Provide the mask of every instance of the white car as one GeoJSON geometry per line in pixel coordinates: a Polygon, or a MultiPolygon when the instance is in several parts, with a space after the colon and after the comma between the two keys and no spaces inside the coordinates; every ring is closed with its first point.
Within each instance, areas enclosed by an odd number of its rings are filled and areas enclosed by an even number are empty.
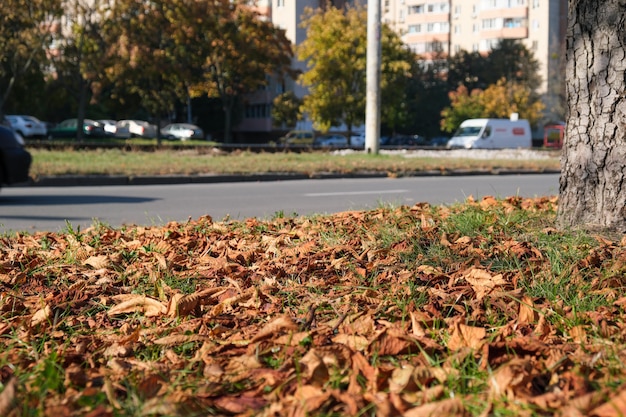
{"type": "Polygon", "coordinates": [[[102,125],[103,128],[106,136],[115,136],[117,129],[116,125],[117,121],[105,119],[101,119],[96,121],[98,123],[102,125]]]}
{"type": "Polygon", "coordinates": [[[199,127],[195,125],[186,123],[174,123],[166,126],[161,129],[162,137],[169,139],[177,139],[182,140],[197,139],[201,140],[205,139],[203,130],[199,127]]]}
{"type": "Polygon", "coordinates": [[[116,130],[115,137],[122,138],[131,138],[136,137],[151,138],[155,138],[157,135],[157,130],[156,125],[151,124],[146,121],[140,120],[121,120],[116,123],[116,130]]]}
{"type": "Polygon", "coordinates": [[[33,116],[23,115],[6,115],[6,118],[15,132],[26,138],[39,137],[47,137],[47,129],[46,124],[33,116]]]}

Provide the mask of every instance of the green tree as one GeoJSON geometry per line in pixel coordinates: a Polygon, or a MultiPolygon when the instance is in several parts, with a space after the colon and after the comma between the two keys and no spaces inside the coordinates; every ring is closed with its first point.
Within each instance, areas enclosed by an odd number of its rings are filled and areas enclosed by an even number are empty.
{"type": "MultiPolygon", "coordinates": [[[[300,83],[309,89],[309,93],[304,99],[303,109],[321,131],[326,131],[332,126],[346,125],[349,135],[355,126],[363,124],[365,119],[366,83],[367,13],[363,7],[352,7],[345,10],[331,7],[324,11],[308,9],[302,25],[307,31],[306,40],[300,44],[297,53],[299,59],[307,63],[308,69],[300,77],[300,83]]],[[[411,62],[415,60],[413,55],[388,26],[382,25],[381,32],[382,60],[381,65],[381,121],[392,127],[400,125],[409,117],[402,104],[406,97],[406,85],[411,72],[411,62]]]]}
{"type": "Polygon", "coordinates": [[[293,91],[288,91],[279,95],[274,98],[271,113],[273,124],[277,128],[284,127],[292,128],[296,126],[297,122],[301,117],[300,109],[302,105],[302,100],[297,97],[293,91]]]}
{"type": "Polygon", "coordinates": [[[450,100],[448,96],[448,85],[446,79],[442,75],[446,73],[446,59],[441,55],[436,57],[427,64],[423,61],[412,65],[411,75],[406,86],[406,100],[400,105],[406,108],[407,118],[397,130],[402,133],[419,134],[431,138],[442,134],[440,125],[441,111],[450,105],[450,100]]]}
{"type": "Polygon", "coordinates": [[[509,81],[523,85],[534,94],[541,83],[541,79],[539,75],[539,64],[532,52],[525,47],[521,42],[514,40],[503,40],[487,54],[483,56],[478,52],[461,51],[448,58],[448,71],[447,76],[450,89],[453,90],[462,84],[469,91],[480,89],[484,90],[489,86],[497,83],[500,79],[505,78],[509,81]]]}
{"type": "Polygon", "coordinates": [[[272,23],[265,20],[244,1],[219,0],[210,3],[215,6],[210,16],[212,23],[204,34],[206,41],[203,45],[202,58],[202,79],[191,85],[192,96],[220,97],[222,104],[225,121],[224,142],[231,142],[231,137],[233,111],[244,95],[255,92],[269,84],[270,77],[282,77],[292,73],[290,68],[293,55],[290,41],[286,37],[284,30],[275,27],[272,23]]]}
{"type": "Polygon", "coordinates": [[[29,73],[33,66],[43,67],[46,62],[46,51],[52,39],[53,32],[58,28],[58,18],[62,15],[61,0],[1,0],[0,5],[0,116],[5,103],[10,95],[17,80],[29,73]]]}

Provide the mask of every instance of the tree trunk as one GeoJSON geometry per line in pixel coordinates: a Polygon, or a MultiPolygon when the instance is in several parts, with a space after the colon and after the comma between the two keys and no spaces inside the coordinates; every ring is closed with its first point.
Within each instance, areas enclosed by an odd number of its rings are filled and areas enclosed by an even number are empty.
{"type": "Polygon", "coordinates": [[[559,203],[557,221],[559,227],[622,233],[626,232],[626,31],[626,3],[622,0],[604,0],[600,8],[596,0],[569,0],[569,9],[567,35],[567,49],[566,88],[569,110],[564,144],[562,152],[559,203]]]}

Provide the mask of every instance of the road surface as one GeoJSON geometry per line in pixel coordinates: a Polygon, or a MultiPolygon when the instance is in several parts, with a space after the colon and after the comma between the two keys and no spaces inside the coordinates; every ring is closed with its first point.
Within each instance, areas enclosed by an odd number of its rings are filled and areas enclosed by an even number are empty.
{"type": "Polygon", "coordinates": [[[318,179],[263,182],[245,182],[202,184],[183,184],[131,186],[21,187],[3,188],[0,192],[0,233],[47,231],[56,232],[67,230],[68,223],[74,230],[87,227],[98,221],[113,227],[125,225],[162,225],[170,221],[184,221],[209,214],[215,221],[227,219],[242,220],[249,217],[268,218],[278,215],[288,216],[332,213],[349,210],[359,210],[375,208],[383,204],[398,205],[412,205],[419,202],[426,202],[437,205],[462,202],[468,197],[480,198],[486,195],[505,197],[515,195],[530,197],[558,194],[558,174],[528,174],[524,175],[486,175],[383,178],[318,179]]]}

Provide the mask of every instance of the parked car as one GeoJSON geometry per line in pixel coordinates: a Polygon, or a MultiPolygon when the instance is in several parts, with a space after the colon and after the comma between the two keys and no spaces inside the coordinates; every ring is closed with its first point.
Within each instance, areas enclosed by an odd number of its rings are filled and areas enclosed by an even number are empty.
{"type": "Polygon", "coordinates": [[[25,138],[31,138],[40,137],[45,138],[47,135],[47,129],[46,124],[34,116],[24,115],[6,115],[6,118],[15,132],[16,132],[25,138]]]}
{"type": "Polygon", "coordinates": [[[355,147],[364,147],[365,145],[365,133],[363,132],[361,133],[356,133],[351,135],[350,140],[350,146],[355,147]]]}
{"type": "Polygon", "coordinates": [[[381,142],[381,146],[395,147],[400,148],[405,147],[418,146],[422,146],[427,145],[426,137],[419,135],[397,135],[386,138],[385,144],[381,142]]]}
{"type": "Polygon", "coordinates": [[[29,172],[32,160],[32,156],[24,147],[24,139],[11,128],[0,125],[0,185],[9,185],[15,183],[26,182],[29,178],[29,172]]]}
{"type": "Polygon", "coordinates": [[[314,141],[314,131],[300,131],[294,130],[289,132],[284,136],[279,139],[280,143],[285,146],[302,146],[313,145],[314,141]]]}
{"type": "Polygon", "coordinates": [[[141,120],[121,120],[116,123],[116,131],[115,136],[119,138],[132,138],[136,137],[151,138],[155,138],[157,135],[157,129],[156,125],[150,124],[149,122],[141,120]]]}
{"type": "MultiPolygon", "coordinates": [[[[78,127],[78,119],[67,119],[53,127],[48,129],[48,138],[73,138],[77,137],[78,127]]],[[[91,119],[84,119],[83,124],[83,130],[85,137],[96,138],[101,138],[105,135],[103,126],[91,119]]]]}
{"type": "Polygon", "coordinates": [[[103,127],[105,135],[108,136],[115,136],[116,130],[116,124],[117,122],[115,120],[101,119],[96,121],[103,127]]]}
{"type": "Polygon", "coordinates": [[[314,146],[327,147],[348,147],[348,141],[346,136],[339,134],[326,134],[317,137],[314,141],[314,146]]]}
{"type": "Polygon", "coordinates": [[[195,125],[186,123],[175,123],[167,125],[161,129],[161,134],[163,138],[170,139],[186,140],[193,139],[199,139],[201,140],[205,138],[203,130],[199,127],[195,125]]]}
{"type": "Polygon", "coordinates": [[[437,137],[433,137],[428,140],[428,144],[431,146],[438,147],[445,147],[450,138],[445,136],[435,136],[437,137]]]}

